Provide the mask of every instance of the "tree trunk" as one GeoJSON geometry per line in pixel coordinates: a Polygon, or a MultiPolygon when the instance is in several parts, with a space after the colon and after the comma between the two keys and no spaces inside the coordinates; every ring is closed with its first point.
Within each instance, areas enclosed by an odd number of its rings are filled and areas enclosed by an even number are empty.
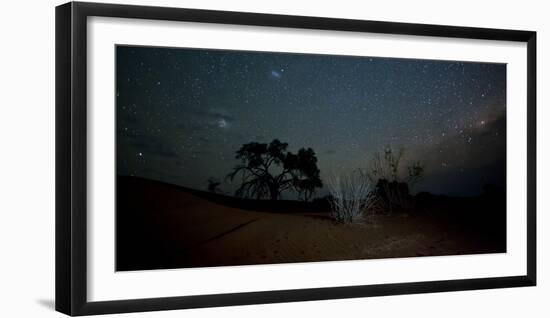
{"type": "Polygon", "coordinates": [[[270,192],[271,200],[278,200],[279,194],[279,189],[278,185],[270,185],[269,190],[270,188],[270,192]]]}

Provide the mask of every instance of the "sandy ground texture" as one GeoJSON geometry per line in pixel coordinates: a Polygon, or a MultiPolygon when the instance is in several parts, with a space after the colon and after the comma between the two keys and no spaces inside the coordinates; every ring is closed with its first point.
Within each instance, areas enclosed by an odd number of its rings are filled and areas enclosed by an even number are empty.
{"type": "Polygon", "coordinates": [[[494,231],[485,231],[486,224],[469,224],[477,222],[476,218],[470,218],[466,212],[458,217],[439,211],[439,207],[432,207],[418,211],[411,211],[369,217],[364,223],[347,225],[336,223],[324,213],[312,213],[308,211],[286,211],[282,213],[262,212],[240,209],[216,203],[178,187],[139,179],[119,180],[117,215],[117,270],[126,270],[280,263],[425,256],[505,252],[505,237],[494,231]]]}

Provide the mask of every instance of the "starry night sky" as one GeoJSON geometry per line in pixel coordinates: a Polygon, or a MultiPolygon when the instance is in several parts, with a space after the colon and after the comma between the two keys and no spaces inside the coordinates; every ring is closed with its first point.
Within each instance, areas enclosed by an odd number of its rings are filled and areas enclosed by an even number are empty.
{"type": "MultiPolygon", "coordinates": [[[[373,154],[389,146],[395,149],[405,148],[404,162],[421,161],[425,170],[425,178],[414,187],[413,192],[426,191],[438,194],[465,196],[480,194],[484,183],[505,186],[506,172],[506,64],[384,58],[193,49],[116,46],[117,174],[133,175],[205,190],[210,176],[222,181],[221,190],[232,193],[239,185],[224,178],[238,162],[234,154],[242,144],[254,141],[267,143],[276,138],[289,144],[289,150],[294,152],[303,147],[311,147],[316,153],[322,179],[337,171],[368,167],[373,154]]],[[[318,195],[326,194],[326,187],[318,191],[318,195]]]]}

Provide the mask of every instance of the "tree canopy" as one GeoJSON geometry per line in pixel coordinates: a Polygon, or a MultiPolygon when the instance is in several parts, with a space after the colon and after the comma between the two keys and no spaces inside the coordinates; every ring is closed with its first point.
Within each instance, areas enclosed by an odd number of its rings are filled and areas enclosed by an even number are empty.
{"type": "Polygon", "coordinates": [[[323,186],[320,176],[320,172],[317,166],[317,158],[312,148],[302,148],[295,154],[287,150],[288,144],[275,139],[270,144],[253,142],[242,145],[240,149],[236,151],[236,158],[241,161],[228,176],[232,181],[239,176],[241,183],[240,187],[236,190],[236,196],[260,199],[268,199],[275,200],[280,199],[283,191],[292,190],[296,191],[302,200],[308,201],[315,194],[315,189],[323,186]]]}

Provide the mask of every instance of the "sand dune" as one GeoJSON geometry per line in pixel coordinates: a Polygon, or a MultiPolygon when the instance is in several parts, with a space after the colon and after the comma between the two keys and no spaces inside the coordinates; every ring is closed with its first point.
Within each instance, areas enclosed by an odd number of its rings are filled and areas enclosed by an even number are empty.
{"type": "Polygon", "coordinates": [[[123,270],[279,263],[438,255],[502,252],[506,249],[501,239],[495,241],[494,236],[485,236],[473,227],[468,227],[447,217],[438,217],[434,211],[413,214],[398,213],[391,215],[380,215],[369,218],[366,223],[349,225],[337,224],[324,213],[313,214],[298,210],[273,213],[240,209],[213,202],[182,188],[143,179],[121,178],[118,183],[117,228],[117,270],[123,270]]]}

